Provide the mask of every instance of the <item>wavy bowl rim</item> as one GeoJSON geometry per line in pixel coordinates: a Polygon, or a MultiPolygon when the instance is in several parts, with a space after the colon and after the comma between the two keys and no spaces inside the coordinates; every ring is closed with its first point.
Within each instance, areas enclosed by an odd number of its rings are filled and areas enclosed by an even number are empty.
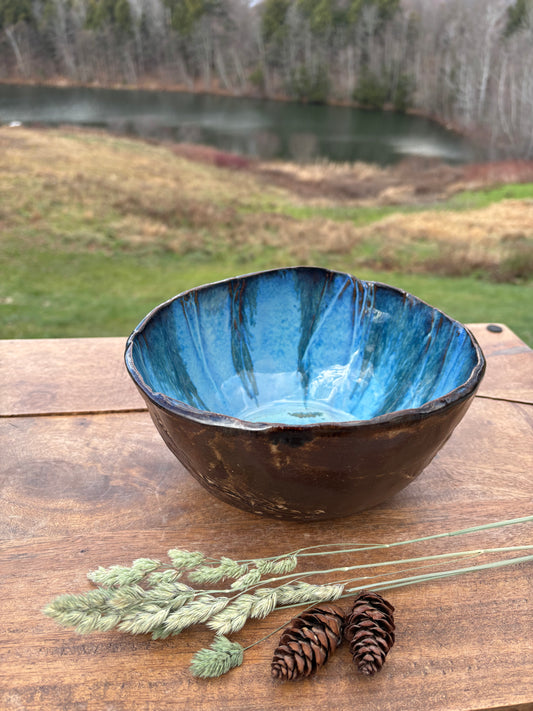
{"type": "Polygon", "coordinates": [[[163,410],[204,425],[217,426],[249,431],[296,432],[310,431],[323,432],[391,425],[424,419],[463,401],[474,395],[482,380],[486,369],[486,361],[482,350],[474,335],[467,326],[420,298],[400,288],[378,281],[360,279],[349,273],[322,267],[302,265],[261,270],[231,277],[196,286],[181,292],[154,307],[139,323],[126,340],[124,359],[127,371],[144,398],[163,410]],[[320,272],[325,275],[339,275],[367,284],[393,291],[403,297],[407,297],[442,315],[451,322],[464,329],[476,354],[476,361],[467,379],[451,391],[418,407],[392,411],[369,419],[332,422],[297,424],[258,422],[249,421],[225,414],[198,409],[177,399],[154,390],[145,382],[134,362],[132,348],[136,337],[143,332],[148,323],[161,311],[177,300],[190,294],[234,281],[273,273],[304,270],[320,272]]]}

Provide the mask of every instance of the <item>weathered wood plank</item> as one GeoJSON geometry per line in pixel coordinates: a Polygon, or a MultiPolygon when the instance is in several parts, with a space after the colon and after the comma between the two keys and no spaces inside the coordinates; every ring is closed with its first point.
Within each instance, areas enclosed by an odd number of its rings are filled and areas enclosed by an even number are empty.
{"type": "MultiPolygon", "coordinates": [[[[382,674],[371,681],[354,676],[347,649],[342,649],[319,675],[298,685],[280,685],[269,678],[269,662],[276,638],[249,651],[244,666],[218,681],[195,681],[186,669],[193,651],[210,643],[210,633],[203,628],[160,643],[113,633],[79,637],[41,616],[41,607],[58,593],[88,589],[84,574],[98,565],[125,564],[142,555],[163,556],[167,549],[177,545],[214,554],[244,557],[277,553],[307,544],[340,540],[391,541],[529,513],[531,497],[530,450],[533,410],[527,405],[477,399],[450,441],[422,476],[389,503],[345,520],[301,524],[263,519],[218,502],[187,475],[164,446],[145,412],[71,417],[12,418],[0,422],[4,453],[1,534],[6,541],[1,556],[0,592],[6,624],[0,631],[0,646],[3,650],[0,708],[51,709],[172,709],[178,698],[181,708],[275,709],[346,708],[347,700],[356,697],[360,707],[371,711],[454,710],[523,704],[533,697],[531,674],[531,568],[520,566],[392,592],[388,596],[397,608],[398,641],[382,674]]],[[[470,535],[467,540],[439,541],[409,548],[409,555],[530,542],[528,526],[470,535]]],[[[235,637],[245,645],[263,636],[286,619],[281,613],[266,621],[252,624],[235,637]]],[[[382,552],[359,556],[357,562],[385,559],[382,552]]]]}
{"type": "MultiPolygon", "coordinates": [[[[240,709],[253,711],[314,708],[345,709],[353,705],[371,711],[465,711],[529,709],[533,698],[532,566],[517,566],[391,591],[387,596],[396,607],[398,639],[382,672],[374,680],[356,677],[345,646],[315,678],[296,684],[280,684],[269,677],[269,666],[277,635],[247,652],[244,665],[219,680],[193,680],[187,668],[193,652],[211,642],[211,633],[203,628],[163,641],[112,633],[81,637],[60,628],[40,613],[44,604],[59,593],[89,589],[85,573],[99,565],[126,564],[140,556],[163,557],[169,548],[177,546],[236,557],[271,555],[318,542],[396,540],[530,514],[532,497],[533,407],[497,399],[504,394],[512,400],[523,400],[531,377],[530,354],[511,332],[485,333],[483,324],[472,327],[490,361],[485,385],[455,433],[426,471],[402,493],[377,508],[340,521],[307,523],[281,522],[242,512],[214,499],[185,472],[162,442],[146,412],[131,411],[142,405],[122,366],[123,339],[91,339],[89,365],[68,356],[80,348],[70,341],[25,342],[18,355],[26,375],[20,380],[10,378],[17,361],[12,350],[7,368],[0,348],[3,405],[18,416],[0,419],[0,538],[0,597],[2,604],[0,687],[0,709],[115,711],[175,709],[240,709]],[[23,416],[36,403],[42,358],[49,380],[36,417],[23,416]],[[106,358],[104,391],[95,390],[93,375],[106,358]],[[52,416],[55,411],[99,414],[52,416]]],[[[531,524],[391,550],[358,554],[357,563],[463,549],[531,543],[531,524]]],[[[283,612],[249,625],[234,638],[246,646],[289,619],[283,612]]],[[[355,562],[339,556],[336,565],[355,562]]]]}
{"type": "Polygon", "coordinates": [[[112,411],[144,408],[144,403],[127,373],[123,361],[126,338],[78,338],[78,339],[0,340],[0,383],[5,384],[0,395],[0,416],[112,411]]]}
{"type": "MultiPolygon", "coordinates": [[[[297,709],[324,708],[342,711],[354,704],[369,711],[462,710],[524,704],[533,696],[531,675],[531,577],[526,566],[503,569],[494,574],[480,573],[445,581],[390,591],[386,596],[396,607],[397,641],[382,672],[372,680],[356,676],[345,645],[314,678],[295,684],[279,684],[270,678],[269,665],[278,634],[246,652],[244,666],[217,680],[201,681],[193,679],[187,669],[194,651],[210,644],[213,634],[204,628],[190,630],[177,637],[155,642],[146,636],[132,637],[115,632],[82,636],[60,628],[40,614],[41,607],[59,592],[89,589],[81,574],[101,563],[128,562],[144,551],[160,557],[174,544],[201,545],[196,532],[186,529],[175,535],[157,530],[120,531],[98,537],[53,538],[27,543],[17,543],[5,546],[2,583],[11,594],[3,597],[3,619],[7,622],[0,631],[3,654],[0,707],[56,710],[80,708],[97,711],[105,709],[239,709],[265,711],[283,708],[297,709]]],[[[289,620],[288,614],[279,612],[264,621],[252,622],[233,638],[246,647],[289,620]]],[[[211,553],[220,550],[224,535],[214,523],[206,546],[211,553]],[[219,544],[212,542],[215,529],[219,544]]],[[[515,531],[507,543],[519,543],[526,533],[515,531]]],[[[280,550],[275,541],[270,541],[270,550],[280,550]]],[[[379,529],[371,538],[381,537],[379,529]]]]}
{"type": "Polygon", "coordinates": [[[507,327],[503,324],[494,324],[503,330],[498,333],[492,332],[487,329],[487,324],[469,324],[470,329],[478,341],[486,357],[487,363],[487,368],[485,376],[481,384],[478,394],[482,396],[513,400],[533,404],[533,351],[507,327]]]}
{"type": "Polygon", "coordinates": [[[462,523],[485,513],[483,506],[487,505],[487,517],[524,516],[533,497],[531,472],[531,434],[533,427],[533,407],[525,405],[476,398],[467,414],[443,449],[420,477],[388,503],[353,518],[306,526],[264,521],[251,514],[246,514],[214,498],[189,476],[163,443],[147,413],[130,413],[69,417],[3,418],[0,422],[0,439],[3,444],[2,488],[4,505],[9,507],[9,516],[0,518],[0,534],[4,539],[45,535],[152,527],[175,530],[185,526],[210,524],[214,521],[236,526],[248,520],[253,530],[259,526],[270,535],[287,530],[303,530],[311,536],[328,531],[339,538],[368,522],[371,530],[376,519],[392,517],[391,524],[396,529],[400,521],[412,526],[419,522],[441,520],[462,523]]]}
{"type": "MultiPolygon", "coordinates": [[[[93,412],[108,412],[144,408],[144,404],[127,373],[123,364],[124,338],[106,338],[82,339],[0,340],[0,383],[9,383],[9,388],[4,388],[0,397],[0,416],[93,412]]],[[[479,393],[486,396],[533,403],[533,352],[511,331],[501,324],[502,333],[492,333],[487,330],[487,324],[471,324],[470,327],[483,349],[488,361],[487,371],[479,393]]]]}

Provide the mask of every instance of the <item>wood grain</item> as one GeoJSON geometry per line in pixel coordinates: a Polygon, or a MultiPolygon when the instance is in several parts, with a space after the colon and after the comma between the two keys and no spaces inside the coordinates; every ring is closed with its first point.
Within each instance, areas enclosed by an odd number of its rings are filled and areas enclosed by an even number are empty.
{"type": "Polygon", "coordinates": [[[503,324],[495,324],[503,330],[499,333],[490,332],[487,328],[487,324],[469,324],[469,327],[481,346],[487,361],[487,369],[478,394],[484,396],[511,400],[533,404],[533,351],[508,328],[503,324]]]}
{"type": "Polygon", "coordinates": [[[164,445],[147,413],[129,413],[63,417],[5,418],[0,421],[0,439],[6,443],[3,454],[2,481],[3,503],[9,506],[10,517],[0,519],[0,534],[3,539],[48,535],[56,533],[92,535],[100,531],[143,527],[179,530],[191,526],[211,526],[214,520],[225,526],[250,526],[250,535],[259,527],[269,537],[296,533],[289,546],[297,544],[302,531],[306,537],[338,541],[347,535],[371,534],[378,521],[386,526],[386,521],[406,520],[410,529],[424,529],[428,521],[458,528],[475,518],[480,521],[525,515],[533,496],[531,473],[531,452],[525,444],[530,440],[533,427],[533,407],[494,400],[475,399],[470,409],[446,445],[419,478],[388,502],[362,514],[337,521],[307,524],[281,522],[246,514],[214,498],[192,478],[164,445]],[[488,506],[487,517],[480,506],[483,502],[488,506]]]}
{"type": "MultiPolygon", "coordinates": [[[[169,548],[179,546],[216,555],[243,557],[270,555],[321,541],[394,541],[529,514],[533,497],[533,405],[499,399],[505,391],[513,396],[530,377],[518,339],[505,328],[500,346],[491,341],[486,351],[492,368],[487,396],[477,398],[447,444],[421,476],[393,499],[370,511],[340,521],[303,523],[264,519],[233,508],[213,498],[190,477],[163,444],[146,412],[127,409],[127,391],[118,379],[112,397],[95,394],[78,363],[62,371],[57,365],[50,393],[51,412],[66,399],[74,414],[23,413],[23,407],[0,421],[0,598],[3,603],[0,630],[0,709],[116,711],[175,709],[234,709],[255,711],[362,708],[366,711],[527,711],[533,701],[533,667],[532,566],[520,565],[392,591],[386,595],[396,607],[397,641],[382,672],[372,680],[356,676],[344,645],[318,675],[301,683],[283,684],[270,679],[269,666],[277,636],[246,652],[244,665],[219,680],[196,681],[187,670],[193,652],[211,642],[211,633],[203,627],[163,641],[114,633],[80,636],[58,627],[40,612],[48,601],[62,592],[88,590],[85,573],[100,565],[127,564],[139,556],[163,557],[169,548]],[[509,369],[515,368],[509,389],[509,369]]],[[[357,563],[471,548],[531,544],[531,523],[452,539],[444,539],[389,551],[358,554],[357,563]]],[[[24,342],[31,367],[23,362],[25,380],[11,382],[3,369],[0,392],[7,393],[11,404],[32,403],[30,395],[38,379],[35,367],[52,353],[69,353],[69,342],[24,342]]],[[[288,614],[279,612],[264,621],[251,622],[234,638],[246,646],[288,620],[288,614]]],[[[108,374],[118,373],[123,350],[110,342],[123,339],[95,339],[90,343],[91,369],[110,356],[111,345],[119,361],[108,363],[108,374]]],[[[335,564],[355,562],[341,556],[335,564]]]]}
{"type": "MultiPolygon", "coordinates": [[[[80,636],[58,629],[39,613],[43,604],[58,591],[86,588],[81,572],[97,562],[124,560],[129,560],[143,550],[160,556],[176,539],[153,530],[107,534],[96,540],[83,537],[39,540],[31,547],[15,543],[5,547],[4,575],[12,592],[3,609],[7,629],[0,636],[4,658],[0,696],[3,709],[17,708],[15,699],[32,709],[157,709],[164,708],[197,709],[347,709],[352,705],[372,711],[401,711],[485,708],[525,703],[532,691],[522,655],[526,654],[532,631],[528,605],[531,598],[531,583],[526,566],[503,570],[495,579],[479,573],[451,581],[392,591],[386,596],[396,607],[397,641],[382,672],[372,680],[355,675],[347,647],[342,647],[316,677],[297,684],[279,684],[270,678],[269,666],[277,635],[247,652],[244,665],[219,680],[202,681],[191,678],[187,668],[194,651],[209,644],[212,636],[202,628],[156,643],[145,637],[132,637],[115,633],[80,636]],[[38,574],[40,590],[32,593],[38,574]]],[[[257,640],[288,619],[278,612],[266,621],[251,623],[233,638],[245,645],[257,640]]],[[[198,543],[193,531],[179,536],[186,545],[198,543]]]]}
{"type": "Polygon", "coordinates": [[[0,340],[0,382],[10,385],[0,394],[0,416],[95,412],[137,409],[144,409],[145,405],[127,373],[123,361],[126,338],[75,338],[69,339],[15,340],[0,340]]]}
{"type": "MultiPolygon", "coordinates": [[[[0,416],[84,413],[145,409],[144,403],[128,375],[122,361],[126,338],[74,339],[0,340],[0,382],[10,383],[0,395],[0,416]]],[[[487,330],[487,324],[468,324],[487,356],[487,370],[479,394],[533,404],[533,352],[511,330],[501,323],[502,333],[492,333],[487,330]]]]}

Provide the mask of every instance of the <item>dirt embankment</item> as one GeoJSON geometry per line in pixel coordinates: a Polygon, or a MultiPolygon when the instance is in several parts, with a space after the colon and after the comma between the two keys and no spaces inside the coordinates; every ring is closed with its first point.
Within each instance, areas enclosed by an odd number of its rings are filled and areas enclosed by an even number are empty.
{"type": "Polygon", "coordinates": [[[235,170],[250,170],[269,183],[286,189],[304,199],[379,205],[412,205],[433,203],[465,190],[480,190],[503,184],[533,182],[533,161],[517,160],[461,165],[449,165],[436,159],[416,158],[406,159],[393,166],[385,167],[361,162],[341,164],[327,161],[305,164],[276,161],[264,162],[225,152],[211,147],[188,144],[177,144],[171,147],[173,152],[190,160],[235,170]]]}

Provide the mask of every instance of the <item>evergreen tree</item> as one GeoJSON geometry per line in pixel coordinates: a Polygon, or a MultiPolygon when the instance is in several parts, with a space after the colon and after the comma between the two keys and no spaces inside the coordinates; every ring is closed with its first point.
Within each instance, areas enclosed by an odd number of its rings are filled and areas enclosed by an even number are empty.
{"type": "Polygon", "coordinates": [[[94,30],[99,30],[107,27],[111,27],[125,33],[131,33],[133,26],[133,22],[130,7],[128,0],[87,0],[86,28],[94,30]]]}
{"type": "Polygon", "coordinates": [[[32,22],[32,4],[31,0],[0,0],[0,30],[11,27],[20,22],[32,22]]]}
{"type": "Polygon", "coordinates": [[[533,0],[516,0],[507,10],[507,21],[505,29],[505,35],[509,36],[522,29],[527,27],[528,21],[530,17],[533,17],[533,0]]]}

